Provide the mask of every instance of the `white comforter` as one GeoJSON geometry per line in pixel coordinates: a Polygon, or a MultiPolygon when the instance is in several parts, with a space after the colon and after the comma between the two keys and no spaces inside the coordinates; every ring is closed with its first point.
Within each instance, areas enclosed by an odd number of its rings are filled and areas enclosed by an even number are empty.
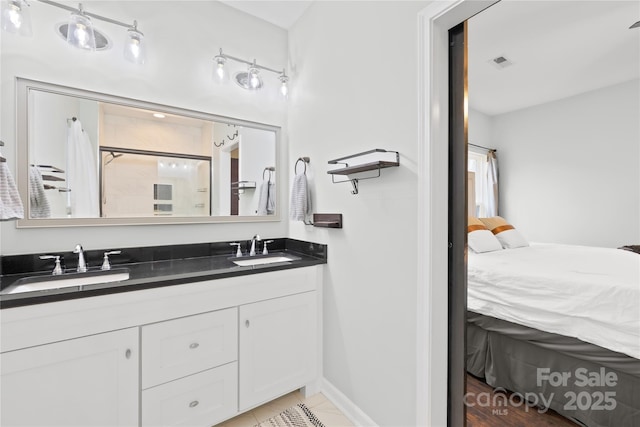
{"type": "Polygon", "coordinates": [[[554,244],[533,244],[529,247],[503,250],[486,253],[469,253],[468,264],[468,310],[548,332],[569,336],[640,359],[640,254],[618,249],[554,244]]]}

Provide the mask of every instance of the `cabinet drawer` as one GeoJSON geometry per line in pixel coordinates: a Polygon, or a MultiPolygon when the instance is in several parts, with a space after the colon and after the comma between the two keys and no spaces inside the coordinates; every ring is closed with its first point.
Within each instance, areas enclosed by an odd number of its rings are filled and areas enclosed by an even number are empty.
{"type": "Polygon", "coordinates": [[[235,415],[237,411],[237,363],[233,362],[228,364],[142,391],[142,426],[198,426],[209,427],[235,415]]]}
{"type": "Polygon", "coordinates": [[[223,310],[142,326],[142,388],[145,389],[230,362],[237,359],[237,307],[223,310]]]}

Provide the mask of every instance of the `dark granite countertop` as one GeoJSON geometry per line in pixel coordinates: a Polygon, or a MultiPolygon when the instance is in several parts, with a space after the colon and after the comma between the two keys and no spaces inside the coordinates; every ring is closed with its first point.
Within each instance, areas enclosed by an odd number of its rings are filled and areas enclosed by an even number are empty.
{"type": "MultiPolygon", "coordinates": [[[[15,293],[4,293],[21,278],[38,276],[51,277],[52,264],[40,260],[37,255],[4,256],[1,261],[3,275],[0,275],[0,305],[1,309],[132,291],[238,276],[324,264],[327,262],[327,249],[326,245],[289,239],[271,239],[275,241],[269,245],[269,254],[282,253],[295,259],[291,261],[249,266],[239,266],[233,263],[235,250],[230,247],[230,242],[220,242],[208,244],[182,245],[122,249],[122,255],[112,256],[112,272],[128,271],[130,279],[108,283],[97,283],[88,285],[15,293]]],[[[106,250],[85,251],[85,255],[89,266],[89,273],[100,270],[102,255],[106,250]]],[[[75,265],[67,261],[65,271],[75,271],[75,265]]],[[[65,277],[76,277],[87,273],[65,273],[65,277]]],[[[70,260],[75,259],[72,253],[59,254],[70,260]]],[[[263,255],[255,255],[252,259],[259,259],[263,255]]],[[[245,255],[241,259],[250,258],[245,255]]]]}

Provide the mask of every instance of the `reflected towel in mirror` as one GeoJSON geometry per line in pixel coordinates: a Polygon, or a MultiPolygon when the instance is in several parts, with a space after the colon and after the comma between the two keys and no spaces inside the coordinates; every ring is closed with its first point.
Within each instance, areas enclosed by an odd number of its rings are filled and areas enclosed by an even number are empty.
{"type": "Polygon", "coordinates": [[[6,162],[0,162],[0,220],[22,219],[24,214],[24,210],[22,202],[19,196],[15,182],[11,174],[6,162]]]}
{"type": "Polygon", "coordinates": [[[70,206],[71,216],[79,218],[86,218],[99,217],[98,178],[95,156],[96,149],[93,145],[87,133],[83,130],[80,120],[72,121],[68,130],[67,141],[68,170],[67,174],[68,186],[71,190],[70,201],[70,206]]]}
{"type": "Polygon", "coordinates": [[[276,203],[276,194],[275,183],[266,180],[261,183],[258,205],[257,214],[260,215],[271,215],[275,213],[276,203]]]}
{"type": "Polygon", "coordinates": [[[37,167],[33,166],[29,168],[29,185],[30,213],[30,218],[49,218],[51,214],[50,206],[47,198],[41,173],[37,167]]]}

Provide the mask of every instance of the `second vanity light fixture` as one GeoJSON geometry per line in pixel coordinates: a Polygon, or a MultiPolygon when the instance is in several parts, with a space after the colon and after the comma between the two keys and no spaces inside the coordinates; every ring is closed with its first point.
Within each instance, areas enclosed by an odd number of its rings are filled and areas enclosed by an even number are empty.
{"type": "MultiPolygon", "coordinates": [[[[37,0],[37,1],[72,12],[68,23],[57,26],[57,30],[60,34],[71,45],[77,48],[91,51],[107,49],[109,44],[107,37],[93,27],[92,18],[127,28],[124,50],[125,59],[136,64],[144,64],[146,57],[144,38],[144,34],[138,30],[136,20],[131,25],[120,21],[85,11],[81,3],[75,8],[49,0],[37,0]]],[[[25,0],[10,0],[3,1],[2,16],[2,28],[6,31],[26,36],[31,36],[31,25],[29,11],[30,4],[25,0]]]]}
{"type": "Polygon", "coordinates": [[[220,48],[219,54],[214,57],[215,72],[216,78],[222,81],[229,78],[227,64],[229,60],[241,63],[247,65],[247,70],[236,73],[233,78],[236,83],[241,87],[248,90],[259,90],[263,85],[263,81],[260,75],[260,71],[266,71],[277,74],[280,82],[280,94],[283,98],[287,98],[289,91],[289,78],[286,74],[285,70],[280,71],[258,64],[255,59],[252,61],[248,61],[226,54],[220,48]]]}

